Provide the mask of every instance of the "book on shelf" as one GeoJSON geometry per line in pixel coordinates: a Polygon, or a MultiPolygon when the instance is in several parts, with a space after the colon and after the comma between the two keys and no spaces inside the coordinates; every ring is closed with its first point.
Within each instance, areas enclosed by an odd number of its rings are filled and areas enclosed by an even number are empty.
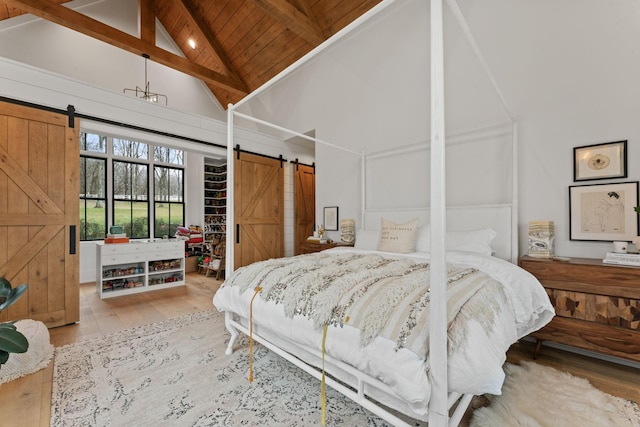
{"type": "Polygon", "coordinates": [[[532,251],[527,254],[529,257],[538,258],[554,258],[556,254],[552,251],[538,251],[534,252],[532,251]]]}
{"type": "Polygon", "coordinates": [[[104,243],[106,244],[125,243],[129,243],[129,238],[127,237],[108,237],[104,239],[104,243]]]}
{"type": "Polygon", "coordinates": [[[116,233],[118,234],[107,233],[107,238],[123,238],[127,237],[126,233],[116,233]]]}
{"type": "Polygon", "coordinates": [[[307,239],[308,242],[314,243],[318,243],[322,244],[327,243],[327,239],[326,238],[322,238],[311,236],[310,235],[307,239]]]}

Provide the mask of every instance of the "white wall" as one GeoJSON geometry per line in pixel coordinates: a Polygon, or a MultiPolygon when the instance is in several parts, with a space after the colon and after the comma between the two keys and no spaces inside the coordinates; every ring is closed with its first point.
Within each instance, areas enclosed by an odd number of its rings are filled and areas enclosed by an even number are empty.
{"type": "MultiPolygon", "coordinates": [[[[629,0],[616,2],[557,0],[528,1],[524,0],[457,0],[510,113],[519,119],[519,215],[521,252],[526,252],[526,223],[531,220],[547,219],[556,221],[556,250],[560,255],[601,257],[609,247],[608,243],[569,241],[568,185],[572,185],[572,148],[578,146],[625,139],[629,140],[629,181],[640,180],[637,118],[640,112],[640,85],[636,84],[639,73],[640,3],[629,0]]],[[[400,0],[366,25],[352,32],[297,71],[243,107],[246,111],[303,133],[315,129],[316,137],[360,151],[374,152],[390,144],[409,145],[429,140],[428,1],[400,0]]],[[[212,141],[225,135],[224,126],[214,126],[203,117],[215,117],[201,101],[178,103],[181,94],[170,95],[170,109],[157,106],[152,109],[113,98],[124,88],[137,83],[142,71],[140,59],[88,40],[70,39],[63,29],[41,22],[0,30],[0,54],[91,83],[79,93],[69,89],[65,77],[42,76],[36,79],[40,87],[34,89],[29,81],[24,81],[6,61],[0,62],[0,94],[63,108],[71,102],[82,112],[89,112],[212,141]],[[71,45],[80,53],[70,57],[71,45]],[[93,85],[109,88],[99,93],[93,85]],[[114,114],[113,104],[124,114],[114,114]],[[64,48],[60,57],[51,53],[64,48]]],[[[447,133],[451,133],[504,122],[508,116],[481,65],[449,9],[445,8],[445,75],[447,133]]],[[[358,218],[360,199],[357,193],[360,177],[358,156],[317,145],[317,217],[322,219],[322,207],[339,205],[341,218],[358,218]]],[[[113,4],[124,11],[134,7],[124,0],[91,3],[84,9],[97,17],[115,20],[113,4]]],[[[415,175],[415,182],[402,192],[411,195],[425,191],[421,176],[415,175]]],[[[243,148],[271,150],[258,142],[245,142],[243,148]]],[[[469,179],[455,174],[450,180],[462,186],[469,179]]],[[[161,93],[178,88],[153,86],[161,93]]],[[[154,85],[156,70],[150,69],[150,79],[154,85]]]]}
{"type": "MultiPolygon", "coordinates": [[[[123,93],[123,88],[145,87],[143,58],[69,29],[27,14],[0,22],[0,56],[47,70],[118,93],[123,93]]],[[[172,109],[223,120],[225,116],[224,110],[202,81],[148,60],[148,79],[151,91],[168,96],[168,104],[172,109]]],[[[127,0],[96,1],[92,0],[77,0],[64,5],[74,8],[79,12],[138,38],[138,2],[127,0]]],[[[183,55],[157,21],[157,46],[176,54],[183,55]]]]}
{"type": "MultiPolygon", "coordinates": [[[[457,0],[491,74],[487,75],[449,9],[445,7],[445,82],[447,133],[451,135],[457,132],[505,122],[511,115],[519,121],[519,204],[520,253],[526,253],[527,222],[534,220],[554,220],[556,225],[556,253],[567,256],[603,257],[611,243],[569,241],[568,187],[572,185],[573,147],[625,139],[629,141],[629,178],[615,182],[640,180],[638,141],[640,134],[637,117],[640,112],[640,85],[636,83],[640,70],[640,54],[636,41],[640,39],[640,3],[631,1],[603,2],[596,0],[575,1],[457,0]],[[489,76],[497,83],[501,94],[495,92],[489,76]]],[[[408,0],[397,2],[376,18],[331,47],[246,105],[247,110],[264,118],[298,130],[314,128],[320,138],[361,151],[372,152],[391,145],[409,145],[429,140],[429,117],[428,2],[408,0]]],[[[340,217],[357,217],[359,210],[359,165],[352,155],[324,146],[317,146],[317,202],[319,219],[324,206],[340,205],[340,217]]],[[[410,175],[399,178],[398,192],[426,199],[425,170],[420,171],[413,158],[410,175]]],[[[452,174],[447,177],[454,186],[464,187],[473,178],[462,174],[452,174]]],[[[490,159],[482,158],[488,168],[493,167],[490,159]]]]}

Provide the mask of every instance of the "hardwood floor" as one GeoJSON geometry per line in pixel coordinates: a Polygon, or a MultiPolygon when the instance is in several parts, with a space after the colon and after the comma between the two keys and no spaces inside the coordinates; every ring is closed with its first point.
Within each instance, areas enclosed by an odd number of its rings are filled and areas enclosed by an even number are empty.
{"type": "MultiPolygon", "coordinates": [[[[49,329],[51,341],[54,346],[60,346],[80,341],[145,324],[159,321],[213,308],[212,297],[222,282],[198,273],[187,273],[186,286],[102,300],[98,297],[94,283],[80,285],[80,323],[49,329]]],[[[47,368],[22,378],[0,385],[0,426],[25,427],[49,427],[53,371],[53,362],[47,368]]]]}
{"type": "MultiPolygon", "coordinates": [[[[150,323],[212,308],[212,297],[222,282],[197,273],[188,273],[186,286],[100,301],[93,284],[84,284],[80,286],[81,310],[80,322],[76,324],[50,329],[51,343],[57,347],[144,324],[150,323]]],[[[47,368],[22,378],[0,385],[0,425],[19,427],[49,427],[53,369],[53,362],[47,368]]],[[[536,362],[554,367],[586,378],[603,391],[640,403],[640,370],[546,347],[543,348],[536,362]]],[[[514,346],[508,353],[508,360],[514,364],[522,360],[532,360],[533,343],[523,342],[514,346]]]]}

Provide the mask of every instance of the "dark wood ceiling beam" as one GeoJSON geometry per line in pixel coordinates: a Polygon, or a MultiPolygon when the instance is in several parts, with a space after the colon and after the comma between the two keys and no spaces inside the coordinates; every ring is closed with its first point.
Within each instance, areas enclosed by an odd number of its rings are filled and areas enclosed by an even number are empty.
{"type": "Polygon", "coordinates": [[[314,26],[315,26],[321,31],[322,35],[325,40],[331,36],[331,34],[327,34],[327,32],[323,31],[319,24],[317,19],[312,10],[309,0],[292,0],[292,4],[294,5],[303,13],[310,19],[314,26]]]}
{"type": "Polygon", "coordinates": [[[148,54],[151,60],[204,81],[211,84],[245,96],[249,91],[244,84],[232,77],[221,74],[158,47],[154,44],[134,37],[129,34],[95,20],[66,7],[44,0],[2,0],[7,4],[44,19],[138,55],[148,54]]]}
{"type": "Polygon", "coordinates": [[[194,8],[193,1],[187,0],[177,0],[174,3],[183,13],[188,20],[191,21],[191,26],[197,34],[197,37],[203,40],[208,46],[207,46],[218,58],[228,74],[237,80],[242,81],[237,71],[233,66],[226,53],[222,47],[214,33],[213,34],[200,16],[193,13],[194,8]]]}
{"type": "Polygon", "coordinates": [[[156,20],[154,8],[154,0],[138,0],[139,18],[139,33],[141,41],[155,45],[156,43],[156,20]]]}
{"type": "Polygon", "coordinates": [[[252,0],[255,4],[264,10],[290,30],[314,46],[318,45],[326,40],[317,24],[311,19],[295,7],[285,0],[252,0]]]}

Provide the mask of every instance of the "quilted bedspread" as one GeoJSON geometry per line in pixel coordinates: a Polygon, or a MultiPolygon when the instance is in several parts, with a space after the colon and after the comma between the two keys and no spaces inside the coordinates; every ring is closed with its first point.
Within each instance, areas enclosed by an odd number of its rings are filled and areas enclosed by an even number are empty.
{"type": "MultiPolygon", "coordinates": [[[[430,292],[428,254],[403,255],[342,248],[295,257],[265,260],[236,270],[226,281],[214,297],[214,305],[221,311],[228,310],[248,318],[251,299],[256,295],[253,305],[253,319],[255,324],[287,339],[320,351],[323,326],[327,325],[326,353],[375,378],[382,379],[399,399],[405,402],[416,417],[426,413],[430,392],[427,361],[428,357],[430,292]]],[[[499,395],[504,376],[502,369],[508,347],[519,338],[546,324],[553,317],[553,310],[541,285],[528,273],[513,264],[488,256],[453,252],[448,254],[447,297],[449,349],[449,387],[451,391],[475,394],[490,393],[499,395]]]]}

